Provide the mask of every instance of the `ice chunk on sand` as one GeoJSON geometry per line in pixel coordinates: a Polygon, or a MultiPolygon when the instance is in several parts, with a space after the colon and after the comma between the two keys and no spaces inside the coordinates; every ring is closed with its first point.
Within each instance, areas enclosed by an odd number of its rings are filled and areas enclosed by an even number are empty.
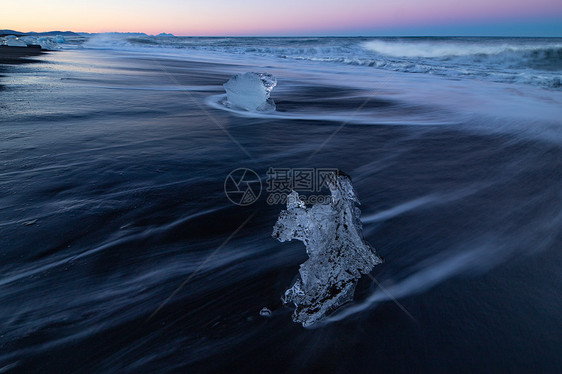
{"type": "Polygon", "coordinates": [[[223,85],[227,94],[227,105],[249,111],[271,111],[275,110],[275,103],[270,97],[270,93],[277,83],[276,79],[273,75],[266,73],[247,72],[243,74],[238,74],[232,77],[223,85]]]}
{"type": "Polygon", "coordinates": [[[3,38],[2,39],[2,44],[5,45],[13,47],[27,47],[27,45],[24,41],[17,37],[12,35],[10,35],[3,38]]]}
{"type": "Polygon", "coordinates": [[[272,313],[272,311],[266,307],[264,307],[259,311],[260,316],[265,317],[271,317],[272,313]]]}
{"type": "Polygon", "coordinates": [[[65,41],[64,36],[58,35],[53,37],[47,36],[44,37],[26,36],[18,38],[23,41],[28,45],[40,45],[42,49],[49,50],[54,50],[61,49],[58,43],[64,43],[65,41]]]}
{"type": "Polygon", "coordinates": [[[52,37],[52,41],[55,43],[66,43],[66,38],[64,36],[60,35],[56,35],[52,37]]]}
{"type": "Polygon", "coordinates": [[[300,266],[299,276],[293,285],[286,291],[283,299],[284,303],[293,303],[296,307],[292,319],[306,327],[312,325],[337,308],[352,299],[357,281],[364,274],[369,274],[375,265],[382,263],[382,260],[376,253],[373,247],[364,240],[360,218],[359,202],[350,181],[347,176],[331,173],[327,181],[331,192],[331,202],[327,204],[317,204],[307,208],[294,190],[288,197],[287,209],[281,212],[273,230],[272,236],[282,242],[297,239],[305,244],[309,259],[300,266]]]}

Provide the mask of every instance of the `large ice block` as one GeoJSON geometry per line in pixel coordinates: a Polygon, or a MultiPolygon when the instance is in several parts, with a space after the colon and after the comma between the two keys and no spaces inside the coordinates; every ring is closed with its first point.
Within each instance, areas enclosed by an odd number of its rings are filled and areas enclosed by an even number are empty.
{"type": "Polygon", "coordinates": [[[360,218],[359,203],[349,177],[332,173],[328,179],[328,183],[331,193],[331,202],[327,204],[316,204],[309,208],[299,199],[299,194],[293,191],[288,197],[287,210],[282,211],[274,227],[272,236],[282,242],[297,239],[305,244],[309,259],[300,265],[299,276],[293,285],[285,293],[283,300],[286,304],[292,302],[296,307],[292,319],[306,327],[312,325],[345,303],[352,299],[357,281],[364,274],[370,273],[374,266],[383,262],[372,246],[364,240],[360,218]]]}
{"type": "Polygon", "coordinates": [[[270,97],[270,93],[277,83],[276,79],[273,75],[266,73],[259,73],[250,72],[242,74],[238,74],[232,77],[223,85],[227,94],[227,105],[237,108],[249,111],[271,111],[275,110],[275,104],[270,97]]]}

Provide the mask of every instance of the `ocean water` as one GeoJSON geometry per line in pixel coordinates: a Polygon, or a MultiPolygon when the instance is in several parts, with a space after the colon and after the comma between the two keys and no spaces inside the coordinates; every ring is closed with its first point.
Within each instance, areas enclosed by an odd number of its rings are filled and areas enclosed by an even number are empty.
{"type": "Polygon", "coordinates": [[[377,38],[246,38],[242,37],[230,38],[162,37],[130,34],[97,34],[82,43],[86,48],[107,49],[117,48],[131,50],[173,50],[176,54],[182,51],[192,55],[226,55],[228,59],[246,61],[250,58],[286,59],[292,61],[313,61],[344,65],[367,66],[382,70],[429,74],[455,78],[471,78],[502,82],[526,83],[560,89],[561,85],[560,74],[562,67],[562,38],[449,38],[445,37],[377,38]]]}
{"type": "Polygon", "coordinates": [[[417,372],[562,372],[562,118],[562,39],[454,38],[188,38],[106,34],[66,41],[61,50],[40,56],[35,63],[0,68],[0,373],[23,372],[326,372],[330,373],[417,372]],[[337,168],[350,175],[361,203],[364,236],[386,261],[359,283],[354,301],[309,330],[291,321],[291,309],[279,300],[307,257],[301,242],[279,243],[270,236],[282,205],[268,200],[267,173],[270,168],[337,168]],[[250,71],[267,72],[278,78],[271,96],[278,108],[272,113],[248,113],[224,106],[224,83],[234,74],[250,71]],[[236,168],[250,168],[262,178],[263,190],[258,200],[244,207],[233,204],[224,193],[225,178],[236,168]],[[259,315],[263,306],[273,310],[270,318],[259,315]]]}

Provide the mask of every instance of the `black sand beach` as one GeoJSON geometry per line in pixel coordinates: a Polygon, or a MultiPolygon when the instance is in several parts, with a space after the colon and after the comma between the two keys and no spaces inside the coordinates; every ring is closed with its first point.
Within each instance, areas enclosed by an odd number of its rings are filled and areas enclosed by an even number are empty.
{"type": "Polygon", "coordinates": [[[27,57],[38,56],[45,53],[40,46],[16,47],[6,46],[0,45],[0,64],[13,64],[32,63],[38,60],[36,60],[27,58],[27,57]]]}
{"type": "MultiPolygon", "coordinates": [[[[196,373],[400,373],[561,372],[562,198],[561,92],[543,86],[503,83],[479,78],[400,72],[330,61],[305,61],[242,53],[173,49],[98,50],[86,48],[42,55],[35,64],[4,65],[0,133],[0,372],[196,373]],[[270,236],[283,204],[268,202],[267,175],[270,168],[338,168],[351,176],[361,205],[364,234],[386,262],[358,284],[355,300],[316,328],[306,329],[291,321],[292,308],[280,301],[307,256],[301,242],[280,243],[270,236]],[[223,85],[234,74],[250,71],[267,72],[277,77],[278,84],[272,93],[277,112],[249,114],[223,106],[223,85]],[[236,206],[225,196],[225,178],[236,168],[251,168],[263,179],[261,198],[248,206],[236,206]],[[273,311],[269,317],[259,315],[264,306],[273,311]]],[[[2,49],[10,61],[24,61],[42,51],[2,49]]],[[[206,43],[242,45],[247,40],[211,40],[206,43]]],[[[286,39],[267,43],[290,44],[286,39]]]]}

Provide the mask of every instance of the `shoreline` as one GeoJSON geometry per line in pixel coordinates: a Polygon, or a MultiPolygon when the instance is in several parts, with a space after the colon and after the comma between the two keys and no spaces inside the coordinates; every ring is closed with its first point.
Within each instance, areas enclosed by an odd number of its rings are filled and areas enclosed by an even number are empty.
{"type": "Polygon", "coordinates": [[[41,55],[46,53],[47,51],[43,49],[39,46],[15,47],[11,46],[0,46],[0,64],[12,65],[37,62],[37,60],[27,58],[41,55]]]}

